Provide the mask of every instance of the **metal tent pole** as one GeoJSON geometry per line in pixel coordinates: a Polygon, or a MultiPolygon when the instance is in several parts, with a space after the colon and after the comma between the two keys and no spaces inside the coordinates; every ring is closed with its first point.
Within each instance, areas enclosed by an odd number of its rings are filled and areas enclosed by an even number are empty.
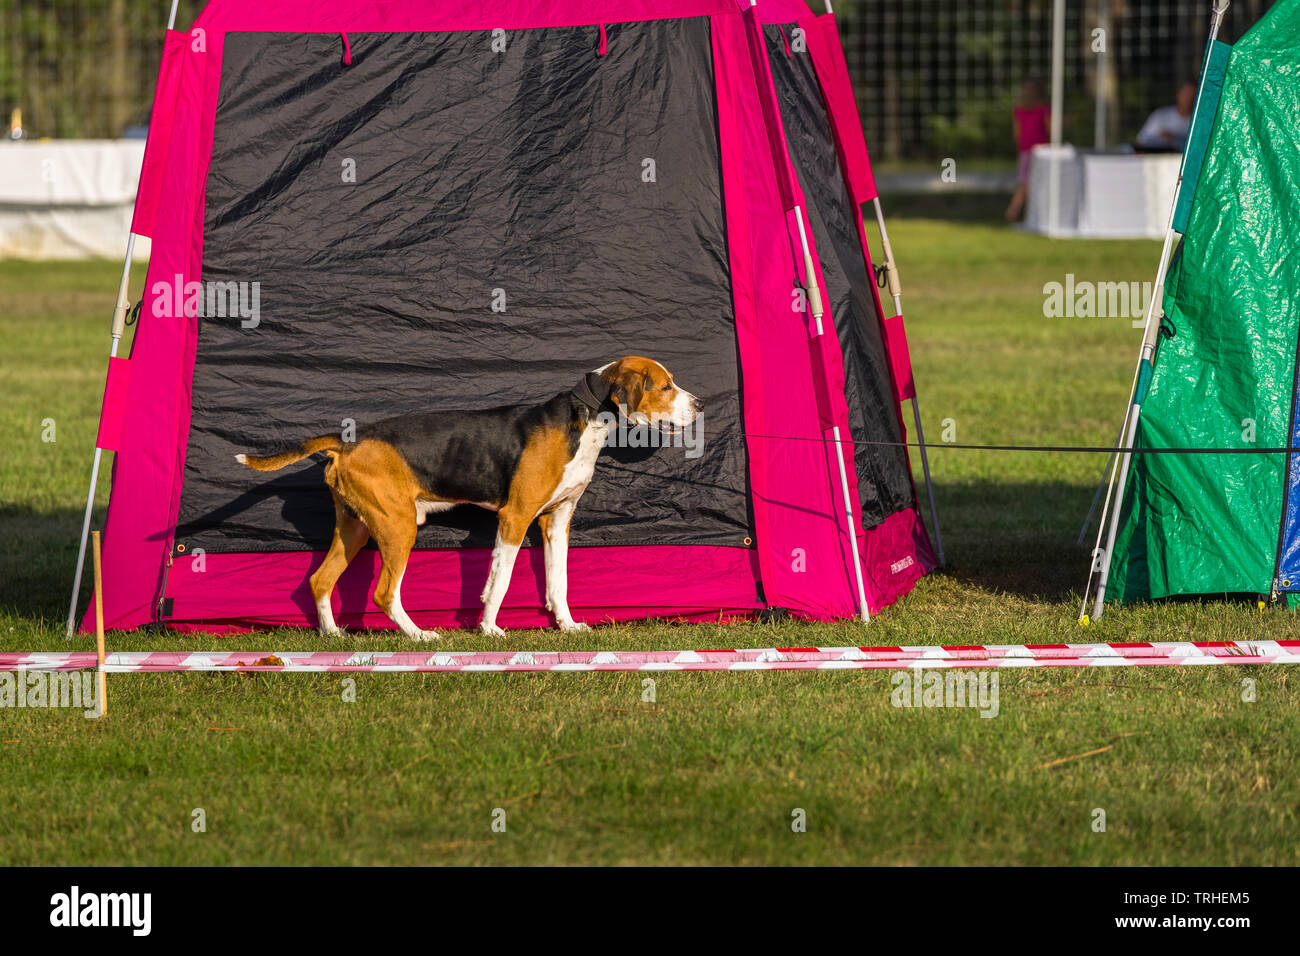
{"type": "MultiPolygon", "coordinates": [[[[1115,459],[1118,452],[1112,449],[1098,484],[1076,541],[1076,545],[1082,547],[1098,503],[1107,489],[1113,469],[1115,459]]],[[[1116,440],[1116,449],[1123,440],[1122,429],[1116,440]]],[[[1102,524],[1106,523],[1104,513],[1102,519],[1102,524]]]]}
{"type": "MultiPolygon", "coordinates": [[[[857,542],[857,522],[853,513],[842,439],[839,425],[833,425],[832,436],[836,451],[836,458],[852,559],[859,605],[859,613],[863,623],[870,623],[870,614],[865,589],[863,570],[857,542]]],[[[807,279],[809,307],[814,319],[817,337],[824,335],[823,317],[824,308],[804,221],[803,211],[800,205],[796,204],[794,210],[807,279]]]]}
{"type": "MultiPolygon", "coordinates": [[[[1106,542],[1100,556],[1101,566],[1097,572],[1090,570],[1089,584],[1094,573],[1099,577],[1090,620],[1099,620],[1104,612],[1104,601],[1127,481],[1146,385],[1154,369],[1153,362],[1160,324],[1154,318],[1158,309],[1162,312],[1161,302],[1174,235],[1173,225],[1186,162],[1186,147],[1184,149],[1177,185],[1171,201],[1164,241],[1151,300],[1147,310],[1143,338],[1130,405],[1125,420],[1119,467],[1111,479],[1107,500],[1109,523],[1106,532],[1106,542]]],[[[1213,12],[1206,58],[1216,38],[1231,0],[1219,0],[1212,4],[1213,12]]],[[[1203,66],[1190,128],[1195,128],[1204,87],[1206,70],[1203,66]]],[[[1089,619],[1086,613],[1088,592],[1086,587],[1079,623],[1087,623],[1089,619]]]]}
{"type": "MultiPolygon", "coordinates": [[[[1110,482],[1114,480],[1114,462],[1124,438],[1124,428],[1122,424],[1106,466],[1101,477],[1086,517],[1076,542],[1078,546],[1082,546],[1098,501],[1108,488],[1110,482]]],[[[1093,554],[1101,547],[1101,537],[1106,524],[1108,507],[1104,507],[1101,514],[1096,542],[1093,554]]],[[[1130,404],[1137,385],[1139,369],[1135,369],[1133,380],[1130,386],[1130,404]]],[[[1086,607],[1081,610],[1081,615],[1086,613],[1086,607]]]]}
{"type": "MultiPolygon", "coordinates": [[[[97,446],[94,453],[91,473],[78,550],[78,554],[66,628],[66,637],[70,640],[75,630],[76,614],[100,467],[102,459],[102,450],[97,446]]],[[[129,307],[128,291],[130,270],[133,258],[136,235],[129,232],[122,274],[112,320],[111,333],[110,359],[117,357],[121,337],[124,333],[126,315],[129,307]]],[[[180,0],[172,0],[167,21],[167,30],[174,30],[180,0]]]]}
{"type": "MultiPolygon", "coordinates": [[[[96,446],[93,461],[82,526],[66,629],[66,636],[69,640],[74,633],[75,621],[81,583],[103,449],[96,446]]],[[[136,235],[130,232],[112,321],[109,359],[117,357],[120,340],[124,332],[126,315],[129,308],[128,289],[136,235]]]]}
{"type": "MultiPolygon", "coordinates": [[[[924,436],[918,398],[914,396],[911,401],[931,515],[938,561],[940,566],[946,565],[939,520],[929,465],[927,447],[924,436]]],[[[896,317],[902,316],[901,291],[901,281],[888,235],[880,199],[876,196],[873,203],[882,245],[882,255],[888,289],[892,298],[896,317]]]]}

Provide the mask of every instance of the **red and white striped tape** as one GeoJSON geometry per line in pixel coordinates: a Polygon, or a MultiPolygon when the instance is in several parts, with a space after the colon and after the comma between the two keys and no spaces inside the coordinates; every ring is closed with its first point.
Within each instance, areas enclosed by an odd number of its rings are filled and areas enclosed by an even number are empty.
{"type": "MultiPolygon", "coordinates": [[[[1025,645],[787,648],[708,650],[634,651],[443,651],[192,652],[182,651],[116,652],[106,655],[105,672],[261,671],[310,672],[551,672],[821,670],[958,668],[1157,666],[1300,663],[1300,641],[1243,641],[1025,645]]],[[[0,671],[89,669],[96,666],[95,652],[29,653],[0,653],[0,671]]]]}

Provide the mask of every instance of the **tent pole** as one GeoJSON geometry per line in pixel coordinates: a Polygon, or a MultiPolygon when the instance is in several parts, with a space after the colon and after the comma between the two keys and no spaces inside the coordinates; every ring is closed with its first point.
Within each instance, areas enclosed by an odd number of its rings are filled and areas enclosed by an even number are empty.
{"type": "MultiPolygon", "coordinates": [[[[1152,295],[1146,314],[1144,333],[1129,410],[1126,415],[1119,468],[1111,478],[1107,501],[1109,516],[1105,545],[1100,556],[1101,567],[1095,573],[1090,566],[1089,584],[1094,573],[1098,575],[1091,620],[1099,620],[1104,612],[1104,601],[1129,471],[1133,457],[1132,453],[1146,388],[1154,369],[1154,356],[1159,335],[1159,322],[1154,320],[1158,309],[1163,313],[1161,301],[1175,234],[1173,224],[1183,180],[1186,158],[1185,146],[1176,189],[1171,201],[1165,236],[1152,295]]],[[[1216,0],[1212,4],[1213,13],[1206,57],[1217,37],[1231,0],[1216,0]]],[[[1203,66],[1198,86],[1196,104],[1191,121],[1193,128],[1196,122],[1204,87],[1206,70],[1203,66]]],[[[1088,617],[1081,610],[1080,623],[1088,623],[1088,617]]],[[[1085,588],[1083,607],[1087,606],[1088,593],[1085,588]]]]}
{"type": "MultiPolygon", "coordinates": [[[[1100,480],[1092,502],[1076,542],[1078,546],[1082,546],[1098,501],[1114,479],[1115,473],[1114,467],[1116,457],[1124,438],[1124,428],[1122,424],[1109,458],[1100,480]]],[[[1106,526],[1108,507],[1103,507],[1099,522],[1097,539],[1095,543],[1093,555],[1101,548],[1103,530],[1106,526]]],[[[1130,387],[1130,402],[1137,386],[1138,370],[1136,369],[1130,387]]],[[[1086,612],[1087,589],[1085,589],[1085,601],[1080,613],[1082,617],[1086,612]]]]}
{"type": "MultiPolygon", "coordinates": [[[[75,621],[81,583],[103,449],[96,446],[94,454],[89,487],[83,520],[65,637],[70,640],[75,630],[75,621]]],[[[126,315],[129,308],[128,289],[136,235],[130,232],[112,321],[109,359],[117,357],[120,340],[124,332],[126,315]]]]}
{"type": "MultiPolygon", "coordinates": [[[[1118,452],[1113,449],[1109,456],[1091,502],[1083,524],[1076,541],[1076,545],[1082,547],[1098,504],[1109,485],[1109,476],[1113,470],[1114,462],[1118,452]]],[[[1123,440],[1122,430],[1116,440],[1116,449],[1123,440]]],[[[1105,515],[1103,515],[1101,524],[1105,524],[1105,515]]]]}
{"type": "MultiPolygon", "coordinates": [[[[843,442],[839,425],[833,425],[832,436],[836,451],[836,459],[853,566],[861,620],[865,623],[870,622],[870,613],[867,599],[861,558],[858,547],[857,523],[853,512],[844,454],[843,442]]],[[[817,337],[824,335],[823,317],[824,309],[817,277],[807,237],[802,207],[796,203],[794,209],[807,281],[809,308],[813,315],[817,337]]]]}
{"type": "MultiPolygon", "coordinates": [[[[939,520],[928,460],[928,454],[923,431],[918,399],[914,396],[911,401],[927,492],[939,566],[946,565],[939,520]]],[[[893,301],[895,317],[902,315],[901,282],[889,239],[880,199],[877,195],[873,200],[878,229],[881,237],[883,262],[889,291],[893,301]]]]}
{"type": "MultiPolygon", "coordinates": [[[[76,614],[97,485],[103,450],[97,446],[94,453],[91,475],[84,514],[66,630],[66,638],[71,639],[75,629],[76,614]]],[[[112,321],[109,359],[117,357],[120,340],[124,332],[126,315],[129,308],[128,289],[136,236],[132,231],[128,236],[123,270],[112,321]]],[[[172,0],[167,23],[167,30],[174,30],[180,0],[172,0]]]]}

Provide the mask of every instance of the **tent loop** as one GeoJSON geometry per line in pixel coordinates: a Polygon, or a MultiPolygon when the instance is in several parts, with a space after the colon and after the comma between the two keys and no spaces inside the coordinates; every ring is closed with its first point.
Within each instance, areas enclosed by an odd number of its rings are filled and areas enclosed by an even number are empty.
{"type": "Polygon", "coordinates": [[[141,314],[143,303],[143,297],[132,309],[125,321],[125,326],[132,326],[137,323],[141,314]]]}
{"type": "Polygon", "coordinates": [[[1159,333],[1166,338],[1173,339],[1177,334],[1177,329],[1168,315],[1162,315],[1159,328],[1159,333]]]}
{"type": "Polygon", "coordinates": [[[607,37],[605,25],[603,23],[599,25],[599,39],[598,56],[604,56],[607,54],[607,37]]]}
{"type": "Polygon", "coordinates": [[[888,268],[883,265],[877,265],[873,263],[872,266],[876,283],[879,288],[885,288],[888,281],[888,268]]]}
{"type": "Polygon", "coordinates": [[[349,40],[346,32],[340,32],[340,36],[342,40],[344,49],[343,56],[343,61],[344,65],[351,65],[352,60],[349,40]]]}
{"type": "Polygon", "coordinates": [[[777,27],[782,37],[787,57],[792,57],[793,55],[788,38],[783,27],[778,24],[777,27]]]}

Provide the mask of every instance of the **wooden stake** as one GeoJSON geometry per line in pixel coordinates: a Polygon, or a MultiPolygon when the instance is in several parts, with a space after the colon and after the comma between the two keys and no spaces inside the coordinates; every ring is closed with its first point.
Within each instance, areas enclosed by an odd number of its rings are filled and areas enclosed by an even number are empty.
{"type": "Polygon", "coordinates": [[[94,594],[97,652],[97,684],[99,711],[99,717],[105,717],[107,712],[106,675],[103,668],[105,660],[105,643],[102,586],[101,545],[100,531],[92,531],[94,594]]]}

